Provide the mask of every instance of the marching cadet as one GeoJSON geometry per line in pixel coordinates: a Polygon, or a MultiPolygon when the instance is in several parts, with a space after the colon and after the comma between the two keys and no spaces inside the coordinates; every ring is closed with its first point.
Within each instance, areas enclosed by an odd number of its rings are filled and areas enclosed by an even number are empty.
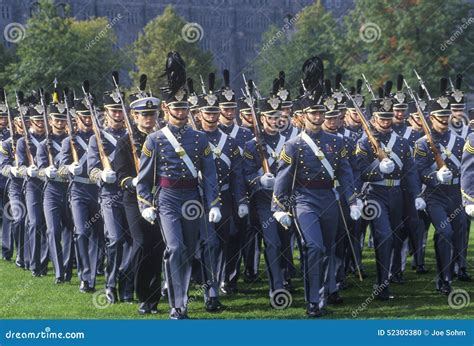
{"type": "MultiPolygon", "coordinates": [[[[291,224],[293,215],[303,246],[305,298],[307,305],[306,312],[309,317],[320,317],[327,314],[326,305],[328,278],[327,274],[330,254],[334,244],[336,234],[338,211],[334,183],[337,178],[342,186],[343,195],[350,207],[350,214],[353,219],[358,219],[361,214],[357,205],[354,191],[352,174],[347,157],[347,152],[342,139],[337,136],[329,134],[321,130],[324,120],[325,107],[322,103],[322,81],[314,85],[305,82],[306,87],[309,91],[302,101],[305,124],[305,129],[297,137],[290,140],[285,144],[281,153],[272,201],[272,209],[276,220],[287,229],[291,224]],[[289,211],[291,206],[295,206],[293,211],[289,211]]],[[[317,81],[322,77],[322,62],[317,56],[305,62],[306,69],[311,71],[317,81]]]]}
{"type": "Polygon", "coordinates": [[[272,216],[271,208],[272,194],[277,166],[277,160],[286,140],[279,132],[278,124],[281,113],[281,101],[278,95],[278,79],[273,82],[273,90],[270,97],[258,100],[260,115],[260,120],[263,125],[262,133],[245,144],[243,170],[250,196],[254,199],[264,243],[264,254],[267,270],[270,298],[273,299],[273,293],[284,288],[284,275],[281,264],[282,248],[282,241],[279,230],[279,225],[272,216]]]}
{"type": "Polygon", "coordinates": [[[456,77],[455,86],[453,86],[449,97],[450,101],[450,108],[452,112],[452,115],[449,121],[449,126],[450,130],[463,139],[466,140],[468,135],[473,131],[469,125],[465,113],[466,106],[463,93],[461,89],[462,79],[462,75],[458,74],[456,77]]]}
{"type": "MultiPolygon", "coordinates": [[[[211,148],[217,170],[219,197],[221,202],[222,218],[219,223],[205,225],[201,229],[201,240],[202,244],[201,257],[204,279],[207,284],[204,291],[206,301],[205,306],[207,311],[214,312],[223,308],[218,298],[219,285],[225,278],[226,263],[228,263],[228,250],[231,230],[234,226],[233,208],[237,207],[237,216],[242,219],[248,215],[247,199],[242,171],[242,161],[237,143],[232,137],[219,130],[219,117],[222,113],[221,108],[231,104],[221,105],[214,91],[215,74],[210,73],[207,94],[200,95],[199,99],[200,119],[202,130],[206,135],[211,148]]],[[[228,95],[224,97],[229,104],[233,101],[229,91],[228,78],[224,75],[227,89],[222,90],[228,95]]],[[[238,251],[235,256],[239,255],[238,251]]]]}
{"type": "MultiPolygon", "coordinates": [[[[466,106],[463,92],[461,91],[462,75],[458,74],[455,82],[455,86],[452,86],[452,90],[450,94],[450,107],[452,114],[449,124],[449,128],[454,133],[466,141],[469,134],[474,131],[473,127],[469,125],[468,117],[465,115],[466,106]]],[[[459,272],[459,267],[465,267],[466,263],[469,232],[463,240],[462,238],[461,253],[457,258],[454,269],[456,274],[460,273],[457,278],[462,281],[471,281],[471,278],[464,272],[459,272]]],[[[466,215],[466,229],[468,233],[471,226],[471,221],[466,215]]]]}
{"type": "Polygon", "coordinates": [[[110,167],[105,167],[103,161],[107,160],[113,168],[117,141],[127,133],[124,127],[124,116],[119,96],[115,90],[104,93],[103,100],[105,111],[105,121],[104,128],[100,130],[100,143],[95,135],[89,139],[87,155],[87,168],[90,179],[95,183],[100,183],[99,197],[104,223],[104,228],[106,239],[106,256],[107,260],[106,273],[106,297],[111,304],[120,301],[129,303],[133,302],[133,278],[131,258],[132,241],[128,227],[123,204],[123,192],[118,183],[115,171],[110,167]],[[102,157],[100,146],[104,149],[107,158],[102,157]]]}
{"type": "MultiPolygon", "coordinates": [[[[427,210],[435,229],[434,238],[438,279],[435,287],[443,294],[448,296],[451,291],[451,285],[454,262],[461,254],[462,240],[466,235],[466,215],[455,211],[462,207],[462,202],[459,182],[462,151],[464,140],[449,130],[449,118],[451,114],[449,107],[449,100],[446,94],[447,79],[441,78],[441,93],[439,97],[429,101],[428,107],[432,126],[431,139],[438,150],[434,154],[431,148],[426,135],[416,142],[414,156],[422,182],[426,185],[424,196],[427,202],[427,210]]],[[[460,265],[458,276],[467,275],[466,268],[460,265]]],[[[461,264],[463,259],[459,258],[461,264]]]]}
{"type": "MultiPolygon", "coordinates": [[[[413,253],[412,269],[416,270],[416,274],[425,274],[429,272],[425,267],[425,251],[429,228],[430,221],[426,209],[418,211],[418,217],[420,221],[418,235],[418,239],[413,239],[416,243],[411,244],[413,253]]],[[[409,115],[407,121],[410,125],[404,133],[410,132],[409,136],[405,135],[405,137],[409,143],[411,149],[414,154],[415,144],[417,140],[424,136],[424,133],[419,115],[414,100],[408,102],[408,111],[409,115]]],[[[419,99],[418,102],[421,109],[425,114],[426,107],[426,103],[423,99],[424,95],[424,90],[420,87],[418,94],[419,99]]]]}
{"type": "Polygon", "coordinates": [[[45,140],[45,126],[42,113],[46,111],[41,104],[34,102],[28,107],[22,103],[23,96],[19,92],[19,101],[20,107],[19,111],[24,117],[29,111],[30,127],[26,135],[18,140],[16,153],[18,162],[18,174],[26,179],[25,197],[28,223],[28,239],[30,250],[30,269],[34,278],[47,275],[48,255],[48,249],[46,231],[46,227],[43,210],[43,198],[42,196],[44,184],[43,180],[38,176],[37,153],[41,141],[45,140]]]}
{"type": "MultiPolygon", "coordinates": [[[[0,174],[0,205],[2,212],[2,259],[10,262],[14,251],[16,233],[13,233],[13,230],[11,226],[11,221],[8,212],[8,194],[7,177],[0,174]]],[[[3,141],[7,140],[11,136],[7,128],[8,120],[8,116],[7,107],[5,103],[5,94],[3,89],[0,89],[0,148],[3,141]]]]}
{"type": "Polygon", "coordinates": [[[166,72],[168,79],[168,87],[163,90],[163,108],[167,113],[169,123],[158,131],[148,135],[142,150],[137,186],[137,197],[142,216],[150,223],[155,222],[158,213],[163,236],[166,246],[164,257],[165,275],[168,286],[168,296],[171,309],[170,319],[187,319],[188,290],[191,276],[192,262],[199,238],[200,222],[203,213],[204,205],[199,192],[200,187],[205,197],[206,206],[209,210],[208,221],[217,224],[221,219],[220,205],[217,186],[217,174],[211,148],[205,134],[187,127],[189,108],[189,104],[186,99],[185,85],[186,81],[185,63],[177,52],[170,52],[167,57],[166,72]]]}
{"type": "Polygon", "coordinates": [[[471,218],[474,218],[474,133],[471,133],[468,137],[465,144],[462,156],[461,167],[461,191],[466,214],[471,218]]]}
{"type": "Polygon", "coordinates": [[[55,274],[55,283],[60,284],[71,280],[72,276],[72,260],[73,232],[68,209],[67,197],[68,183],[68,178],[57,174],[60,158],[60,153],[62,142],[66,137],[66,104],[60,100],[56,89],[53,95],[53,102],[49,105],[48,114],[48,120],[49,124],[44,125],[51,128],[52,133],[47,132],[47,138],[41,142],[37,150],[37,164],[39,171],[39,176],[46,176],[45,185],[43,195],[43,206],[47,229],[49,254],[52,261],[55,274]]]}
{"type": "Polygon", "coordinates": [[[365,97],[361,93],[362,84],[362,80],[358,79],[356,84],[356,88],[352,89],[353,93],[350,93],[354,96],[346,101],[346,115],[344,119],[345,123],[345,128],[351,131],[354,140],[357,141],[362,137],[363,137],[364,133],[358,113],[356,111],[354,103],[360,108],[365,116],[365,97]]]}
{"type": "MultiPolygon", "coordinates": [[[[239,206],[233,197],[232,201],[233,223],[227,244],[226,260],[224,274],[222,278],[221,291],[225,294],[233,293],[237,291],[237,283],[240,273],[240,267],[242,256],[247,264],[246,255],[247,241],[246,236],[250,226],[248,216],[239,217],[239,206]]],[[[236,145],[239,152],[238,159],[242,160],[243,149],[246,142],[253,138],[253,134],[251,130],[238,125],[236,121],[237,109],[237,104],[234,90],[230,86],[230,75],[228,70],[223,70],[224,85],[218,94],[218,99],[220,112],[219,119],[219,130],[231,138],[236,145]]],[[[245,277],[251,281],[255,279],[254,269],[246,269],[244,272],[245,277]]],[[[244,181],[242,185],[243,192],[246,196],[246,189],[244,181]]],[[[237,161],[236,165],[242,169],[242,163],[237,161]]],[[[234,197],[235,197],[235,192],[231,191],[234,197]]],[[[252,245],[255,240],[251,240],[252,245]]],[[[246,109],[250,106],[245,105],[246,109]]]]}
{"type": "MultiPolygon", "coordinates": [[[[20,268],[29,269],[30,261],[28,238],[27,230],[25,228],[26,211],[25,206],[25,197],[23,193],[23,186],[25,179],[19,175],[16,153],[17,142],[23,133],[18,111],[14,108],[10,108],[11,117],[15,120],[12,123],[15,135],[1,142],[0,152],[2,160],[0,166],[2,170],[2,175],[8,178],[7,185],[9,204],[8,213],[10,217],[10,223],[11,231],[15,240],[16,250],[17,248],[15,264],[20,268]]],[[[25,124],[28,124],[27,116],[25,118],[25,124]]]]}
{"type": "MultiPolygon", "coordinates": [[[[123,203],[131,235],[133,239],[132,260],[135,275],[134,282],[135,291],[139,301],[138,314],[158,314],[158,305],[161,295],[161,279],[164,244],[158,223],[154,224],[149,223],[141,216],[138,204],[136,190],[138,172],[135,166],[135,160],[129,136],[122,136],[117,143],[114,166],[120,186],[124,191],[123,203]]],[[[159,98],[151,97],[144,91],[146,86],[146,75],[142,75],[138,93],[130,96],[134,100],[129,104],[136,126],[133,126],[133,138],[136,152],[139,153],[148,135],[153,132],[155,127],[160,103],[159,98]]]]}
{"type": "MultiPolygon", "coordinates": [[[[410,242],[418,272],[420,273],[424,270],[420,256],[422,254],[423,228],[422,222],[418,215],[418,211],[415,205],[416,196],[412,195],[411,191],[407,190],[405,186],[402,186],[402,226],[398,227],[393,238],[393,254],[391,268],[391,283],[403,284],[405,281],[403,276],[404,266],[407,251],[404,247],[408,247],[408,240],[410,242]]],[[[423,132],[419,132],[413,131],[412,127],[407,126],[406,121],[408,106],[407,94],[403,92],[404,80],[403,75],[397,75],[397,90],[393,96],[393,112],[394,114],[392,126],[393,131],[400,136],[408,141],[409,147],[412,154],[414,150],[414,141],[422,136],[423,132]]]]}
{"type": "MultiPolygon", "coordinates": [[[[339,304],[343,302],[342,298],[339,296],[338,289],[342,289],[345,285],[346,267],[346,257],[352,258],[352,261],[357,260],[360,264],[360,258],[354,259],[353,248],[359,246],[360,248],[360,238],[353,237],[356,220],[350,219],[350,207],[345,198],[339,198],[344,195],[344,191],[337,178],[335,182],[338,217],[337,230],[334,243],[330,253],[329,266],[329,287],[328,304],[339,304]],[[349,241],[355,242],[355,246],[350,245],[349,241]],[[351,236],[350,241],[347,236],[351,236]]],[[[323,101],[326,111],[324,115],[324,122],[322,125],[322,130],[327,133],[337,136],[343,140],[346,156],[351,168],[355,193],[358,194],[360,190],[360,176],[357,157],[355,156],[356,142],[350,137],[343,134],[348,129],[343,129],[340,115],[341,113],[340,107],[344,107],[344,103],[338,103],[344,99],[332,92],[330,80],[325,81],[326,96],[323,101]]],[[[362,201],[358,199],[356,201],[361,209],[362,201]]],[[[359,266],[362,275],[366,275],[362,271],[359,266]]]]}
{"type": "Polygon", "coordinates": [[[99,251],[99,238],[103,231],[103,222],[98,198],[99,187],[89,177],[87,171],[87,152],[89,140],[93,135],[91,113],[84,98],[75,98],[73,101],[74,107],[69,110],[75,116],[77,129],[72,136],[72,143],[70,135],[62,141],[60,160],[60,166],[57,172],[61,175],[70,175],[70,185],[69,198],[74,225],[74,234],[76,246],[77,271],[80,282],[79,292],[90,293],[95,291],[96,280],[99,251]]]}
{"type": "Polygon", "coordinates": [[[299,131],[297,127],[293,125],[292,117],[293,117],[292,111],[293,103],[291,99],[291,95],[289,90],[285,86],[285,75],[284,71],[279,71],[279,89],[277,94],[280,98],[282,102],[281,109],[280,125],[281,129],[280,133],[287,138],[287,140],[294,138],[298,133],[299,131]]]}
{"type": "Polygon", "coordinates": [[[371,220],[376,258],[377,274],[377,287],[375,293],[378,300],[388,300],[394,298],[389,289],[389,272],[394,242],[394,237],[398,236],[402,221],[402,210],[400,206],[402,202],[402,185],[412,196],[416,196],[415,205],[417,210],[423,209],[426,205],[423,199],[419,196],[421,188],[409,146],[407,140],[399,136],[392,130],[393,114],[393,101],[390,97],[391,81],[387,81],[384,91],[379,92],[379,98],[372,100],[371,107],[373,132],[373,136],[380,147],[377,156],[374,152],[372,141],[366,136],[358,141],[356,153],[360,160],[361,180],[368,183],[365,192],[366,207],[375,210],[375,217],[371,220]]]}
{"type": "MultiPolygon", "coordinates": [[[[244,281],[249,283],[257,281],[260,262],[261,240],[261,232],[259,232],[260,225],[254,204],[255,203],[254,199],[249,196],[249,214],[247,227],[243,237],[242,256],[244,264],[244,281]]],[[[241,122],[240,128],[248,131],[245,137],[237,138],[238,142],[243,142],[242,144],[238,144],[240,148],[244,148],[246,142],[252,139],[254,135],[253,118],[251,109],[252,101],[249,97],[242,97],[237,100],[237,107],[239,110],[239,118],[241,122]],[[248,132],[251,134],[250,138],[246,140],[248,132]]],[[[221,285],[221,291],[225,294],[234,292],[234,287],[232,285],[221,285]]],[[[254,109],[257,110],[257,104],[255,98],[253,102],[254,109]]],[[[225,127],[222,127],[223,131],[226,131],[225,127]]],[[[238,278],[235,275],[234,281],[238,278]]],[[[242,159],[243,157],[243,150],[242,152],[242,159]]]]}

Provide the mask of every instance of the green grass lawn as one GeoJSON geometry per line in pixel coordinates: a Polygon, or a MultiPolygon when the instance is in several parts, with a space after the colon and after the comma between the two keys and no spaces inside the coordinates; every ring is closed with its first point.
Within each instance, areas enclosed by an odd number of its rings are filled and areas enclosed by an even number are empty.
{"type": "MultiPolygon", "coordinates": [[[[0,318],[7,319],[168,319],[168,302],[163,300],[159,305],[160,314],[142,317],[136,313],[137,304],[118,304],[97,308],[92,294],[83,294],[78,291],[79,281],[75,275],[71,282],[59,286],[54,284],[54,277],[51,269],[46,277],[33,278],[30,272],[18,269],[13,262],[0,261],[0,318]]],[[[435,269],[433,243],[431,229],[426,257],[426,267],[431,271],[424,275],[417,275],[408,268],[405,274],[406,283],[402,285],[391,285],[391,290],[396,296],[395,300],[388,302],[381,302],[371,299],[372,286],[375,281],[375,271],[374,254],[372,249],[364,249],[364,265],[370,277],[361,282],[351,274],[348,279],[349,287],[340,293],[344,300],[344,305],[330,307],[331,314],[326,318],[336,319],[471,319],[474,315],[474,302],[460,309],[453,309],[448,304],[448,298],[436,292],[434,283],[435,269]]],[[[275,310],[270,307],[268,295],[268,285],[263,270],[264,266],[262,261],[260,282],[251,284],[239,282],[239,293],[233,296],[220,298],[228,309],[216,314],[207,313],[204,309],[202,297],[199,289],[194,289],[189,293],[193,302],[189,305],[190,318],[209,319],[294,319],[305,318],[305,306],[302,280],[298,278],[293,281],[296,288],[291,307],[283,310],[275,310]]],[[[452,288],[465,289],[474,301],[473,292],[474,283],[463,283],[454,279],[452,288]]],[[[470,246],[468,251],[470,262],[469,272],[474,275],[472,260],[474,252],[474,226],[470,233],[470,246]]],[[[105,277],[99,277],[97,288],[103,287],[105,277]]]]}

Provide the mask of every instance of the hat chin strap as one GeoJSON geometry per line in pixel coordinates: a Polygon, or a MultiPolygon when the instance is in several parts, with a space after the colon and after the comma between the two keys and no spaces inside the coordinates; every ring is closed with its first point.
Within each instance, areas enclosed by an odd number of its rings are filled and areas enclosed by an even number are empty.
{"type": "Polygon", "coordinates": [[[201,115],[202,120],[208,124],[214,124],[218,123],[218,120],[214,121],[210,121],[204,118],[206,117],[202,116],[201,115]]]}
{"type": "Polygon", "coordinates": [[[448,125],[449,124],[449,120],[443,121],[442,121],[437,117],[439,116],[433,115],[433,117],[436,121],[437,122],[444,125],[448,125]]]}

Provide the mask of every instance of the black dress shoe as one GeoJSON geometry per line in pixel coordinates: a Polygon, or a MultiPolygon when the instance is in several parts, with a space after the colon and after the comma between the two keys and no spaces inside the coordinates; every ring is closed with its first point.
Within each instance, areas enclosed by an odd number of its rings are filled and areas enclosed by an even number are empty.
{"type": "Polygon", "coordinates": [[[178,320],[189,319],[189,318],[186,311],[184,309],[184,311],[178,308],[172,308],[169,316],[171,320],[178,320]]]}
{"type": "Polygon", "coordinates": [[[404,277],[403,279],[403,274],[400,272],[393,275],[392,276],[390,280],[393,283],[400,284],[404,284],[405,282],[404,277]]]}
{"type": "Polygon", "coordinates": [[[428,270],[422,265],[420,265],[416,267],[416,274],[423,275],[423,274],[427,274],[428,272],[428,270]]]}
{"type": "Polygon", "coordinates": [[[224,282],[220,287],[221,292],[225,295],[229,295],[233,294],[237,292],[237,287],[228,282],[224,282]]]}
{"type": "Polygon", "coordinates": [[[114,304],[118,302],[118,297],[116,288],[106,288],[105,291],[107,301],[111,304],[114,304]]]}
{"type": "Polygon", "coordinates": [[[41,273],[38,271],[34,270],[33,272],[32,270],[32,276],[35,277],[41,277],[41,273]]]}
{"type": "Polygon", "coordinates": [[[158,309],[158,304],[157,302],[155,303],[149,303],[150,311],[151,314],[158,314],[159,310],[158,309]]]}
{"type": "Polygon", "coordinates": [[[11,257],[7,257],[3,256],[2,259],[6,261],[11,262],[11,257]]]}
{"type": "Polygon", "coordinates": [[[244,282],[249,283],[257,282],[258,278],[257,274],[252,271],[253,270],[247,269],[246,268],[244,275],[244,282]]]}
{"type": "Polygon", "coordinates": [[[450,283],[446,281],[444,281],[441,286],[439,290],[441,294],[448,296],[451,293],[452,289],[450,283]]]}
{"type": "Polygon", "coordinates": [[[64,283],[64,279],[62,278],[56,278],[55,280],[55,284],[63,284],[64,283]]]}
{"type": "Polygon", "coordinates": [[[205,304],[205,308],[207,312],[216,312],[222,310],[224,307],[220,302],[217,297],[210,297],[205,304]]]}
{"type": "Polygon", "coordinates": [[[327,300],[328,304],[338,305],[343,303],[343,298],[341,297],[340,296],[337,291],[335,292],[334,292],[329,295],[327,300]]]}
{"type": "Polygon", "coordinates": [[[387,286],[379,292],[374,292],[375,298],[378,300],[382,301],[386,301],[394,299],[394,295],[391,294],[387,286]]]}
{"type": "Polygon", "coordinates": [[[138,313],[142,315],[146,314],[150,314],[151,312],[150,306],[149,304],[145,302],[141,302],[139,305],[138,309],[138,313]]]}
{"type": "Polygon", "coordinates": [[[471,277],[469,275],[466,270],[466,268],[460,268],[460,270],[458,272],[457,277],[459,281],[469,282],[472,281],[471,277]]]}
{"type": "Polygon", "coordinates": [[[17,267],[25,269],[23,268],[25,268],[25,264],[22,262],[18,260],[16,260],[15,263],[17,267]]]}
{"type": "Polygon", "coordinates": [[[288,278],[288,280],[284,282],[284,289],[285,289],[291,293],[295,293],[293,292],[295,291],[290,278],[289,280],[288,278]]]}
{"type": "Polygon", "coordinates": [[[324,316],[324,312],[319,308],[319,304],[315,303],[308,303],[306,311],[307,316],[313,318],[318,318],[324,316]]]}
{"type": "Polygon", "coordinates": [[[89,293],[94,291],[94,289],[90,287],[88,282],[86,281],[81,281],[81,282],[80,286],[79,291],[83,293],[89,293]]]}
{"type": "Polygon", "coordinates": [[[119,300],[123,303],[132,304],[134,303],[133,298],[127,297],[126,298],[122,298],[119,300]]]}

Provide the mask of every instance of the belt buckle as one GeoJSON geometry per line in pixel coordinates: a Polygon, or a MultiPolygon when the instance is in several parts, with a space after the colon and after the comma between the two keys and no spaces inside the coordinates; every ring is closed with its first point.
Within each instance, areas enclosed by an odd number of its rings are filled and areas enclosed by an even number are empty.
{"type": "Polygon", "coordinates": [[[219,148],[215,148],[213,152],[217,157],[220,157],[222,153],[221,149],[219,148]]]}

